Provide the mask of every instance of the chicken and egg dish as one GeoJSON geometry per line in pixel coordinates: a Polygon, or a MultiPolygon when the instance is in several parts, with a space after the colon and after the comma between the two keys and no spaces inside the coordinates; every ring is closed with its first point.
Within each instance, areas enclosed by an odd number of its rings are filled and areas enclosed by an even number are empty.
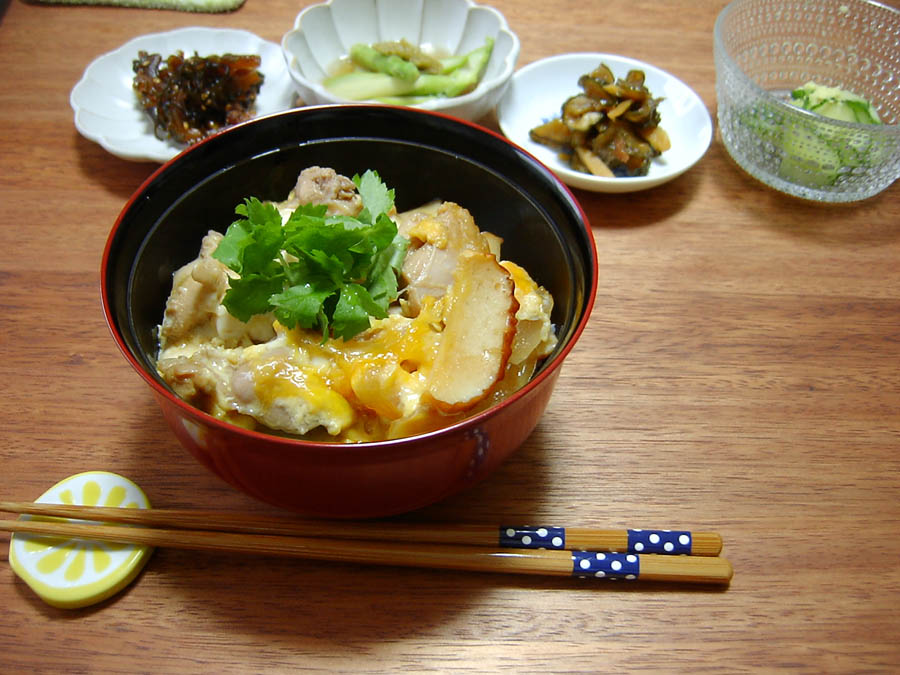
{"type": "MultiPolygon", "coordinates": [[[[389,217],[404,248],[397,260],[397,285],[383,314],[373,310],[360,331],[336,335],[336,329],[284,320],[283,307],[238,319],[227,308],[229,290],[240,281],[226,254],[218,253],[226,236],[211,230],[203,240],[198,257],[175,272],[159,334],[158,372],[178,396],[216,417],[244,427],[324,441],[362,442],[404,437],[444,427],[485,408],[524,385],[557,342],[551,319],[553,299],[520,265],[500,258],[501,239],[479,229],[468,210],[452,202],[436,202],[408,212],[396,213],[390,191],[389,217]]],[[[286,228],[294,228],[305,205],[318,205],[324,220],[339,222],[370,215],[360,196],[361,184],[320,166],[303,170],[286,201],[273,205],[286,228]]],[[[287,254],[278,252],[291,265],[307,254],[287,254]]]]}

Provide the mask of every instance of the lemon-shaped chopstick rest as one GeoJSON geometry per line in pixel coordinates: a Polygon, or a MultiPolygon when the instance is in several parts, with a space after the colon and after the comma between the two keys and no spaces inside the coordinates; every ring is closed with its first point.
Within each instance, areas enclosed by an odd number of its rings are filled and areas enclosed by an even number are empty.
{"type": "MultiPolygon", "coordinates": [[[[78,608],[103,601],[126,587],[142,569],[153,549],[147,546],[17,533],[10,538],[9,561],[14,572],[33,589],[35,593],[50,605],[61,608],[78,608]]],[[[68,477],[53,486],[35,501],[46,503],[150,509],[149,500],[143,491],[129,479],[114,473],[102,471],[89,471],[68,477]]],[[[45,517],[24,515],[20,519],[49,519],[45,517]]],[[[51,518],[71,522],[86,522],[69,519],[51,518]]]]}

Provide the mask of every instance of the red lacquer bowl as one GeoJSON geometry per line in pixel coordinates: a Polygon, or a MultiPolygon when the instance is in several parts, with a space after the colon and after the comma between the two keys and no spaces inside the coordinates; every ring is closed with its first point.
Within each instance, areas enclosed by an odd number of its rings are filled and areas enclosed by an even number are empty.
{"type": "Polygon", "coordinates": [[[515,451],[535,427],[547,405],[562,364],[589,320],[597,283],[597,256],[589,224],[573,195],[551,172],[526,152],[485,128],[437,113],[375,105],[307,107],[261,118],[234,127],[190,148],[155,172],[128,201],[112,230],[102,260],[102,303],[112,334],[125,357],[152,388],[167,421],[181,444],[209,469],[235,487],[269,504],[314,516],[342,518],[378,517],[406,512],[438,501],[484,479],[515,451]],[[234,219],[234,206],[250,195],[278,201],[289,191],[300,170],[311,165],[329,166],[348,176],[374,168],[396,193],[398,210],[411,208],[437,197],[459,203],[471,211],[480,227],[504,238],[504,257],[521,264],[553,295],[559,344],[524,388],[492,408],[439,431],[394,441],[348,444],[311,442],[245,430],[214,418],[179,399],[158,376],[155,368],[156,334],[175,270],[195,257],[207,229],[222,229],[234,219]]]}

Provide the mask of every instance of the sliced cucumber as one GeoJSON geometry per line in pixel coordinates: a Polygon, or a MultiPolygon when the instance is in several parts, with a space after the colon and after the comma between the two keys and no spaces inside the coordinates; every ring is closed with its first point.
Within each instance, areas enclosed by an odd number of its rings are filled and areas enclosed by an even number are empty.
{"type": "MultiPolygon", "coordinates": [[[[387,72],[363,70],[353,71],[328,78],[323,81],[323,86],[337,96],[349,100],[380,100],[391,101],[403,96],[420,97],[456,97],[475,89],[483,75],[490,59],[494,42],[493,38],[487,37],[483,45],[463,55],[462,63],[456,65],[446,74],[420,73],[413,78],[393,76],[387,72]]],[[[377,59],[381,55],[364,45],[356,45],[353,59],[359,62],[367,60],[374,66],[377,59]]],[[[389,69],[386,62],[378,61],[379,67],[383,66],[385,71],[389,69]]]]}
{"type": "Polygon", "coordinates": [[[740,124],[760,139],[768,142],[777,147],[781,147],[782,143],[784,121],[783,117],[766,104],[762,104],[743,110],[740,114],[740,124]]]}
{"type": "MultiPolygon", "coordinates": [[[[856,167],[872,166],[879,162],[881,153],[874,151],[866,135],[849,130],[836,130],[813,121],[793,124],[784,130],[782,147],[784,155],[780,171],[783,178],[814,187],[833,184],[840,176],[856,167]]],[[[830,119],[854,123],[871,124],[881,124],[878,114],[868,101],[850,92],[834,87],[826,87],[810,82],[791,92],[791,104],[830,119]]]]}
{"type": "Polygon", "coordinates": [[[400,96],[410,93],[415,87],[416,81],[409,82],[380,72],[362,71],[353,71],[328,78],[322,84],[336,96],[349,100],[362,100],[393,96],[400,96]]]}
{"type": "Polygon", "coordinates": [[[815,131],[812,125],[793,125],[784,130],[782,143],[783,157],[780,167],[780,175],[787,180],[814,187],[819,187],[832,184],[836,181],[845,165],[840,150],[831,142],[815,131]]]}
{"type": "Polygon", "coordinates": [[[867,124],[881,124],[880,118],[874,108],[867,100],[848,91],[835,87],[826,87],[813,82],[809,82],[791,92],[791,101],[794,105],[829,118],[842,121],[867,124]]]}

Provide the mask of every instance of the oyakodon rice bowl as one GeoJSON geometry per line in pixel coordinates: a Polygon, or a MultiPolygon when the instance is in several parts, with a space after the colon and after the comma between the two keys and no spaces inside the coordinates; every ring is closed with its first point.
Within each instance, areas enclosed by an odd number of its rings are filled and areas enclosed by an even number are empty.
{"type": "MultiPolygon", "coordinates": [[[[544,412],[563,360],[582,331],[593,303],[597,264],[593,239],[577,202],[549,171],[517,147],[485,129],[441,115],[382,106],[350,105],[300,109],[255,120],[208,139],[159,169],[131,199],[112,231],[103,260],[103,304],[111,330],[123,353],[152,388],[168,422],[180,442],[207,467],[238,488],[269,503],[316,516],[365,517],[404,512],[446,497],[485,478],[526,439],[544,412]],[[293,316],[277,301],[260,316],[233,316],[221,291],[242,283],[234,256],[212,254],[223,231],[238,219],[234,208],[252,197],[274,208],[282,222],[298,203],[298,174],[311,167],[333,167],[338,175],[364,177],[372,170],[397,197],[391,213],[399,238],[408,240],[407,260],[428,259],[447,250],[446,239],[461,236],[466,245],[449,247],[455,261],[442,281],[420,274],[418,289],[399,265],[397,296],[382,316],[373,308],[359,333],[348,334],[344,314],[333,315],[334,300],[324,302],[325,336],[321,320],[293,316]],[[469,333],[482,340],[474,349],[506,360],[500,376],[437,378],[442,342],[450,342],[452,306],[467,306],[464,278],[482,279],[485,273],[509,292],[485,296],[504,299],[480,321],[485,329],[469,333]],[[310,374],[331,385],[327,389],[339,415],[323,424],[285,424],[284,391],[295,393],[297,381],[315,382],[310,374]],[[166,306],[177,312],[178,274],[207,289],[210,312],[179,336],[166,328],[166,306]],[[418,332],[415,359],[394,361],[368,353],[354,366],[347,346],[381,334],[380,349],[390,341],[385,326],[418,332]],[[204,373],[189,361],[200,341],[222,330],[204,349],[224,336],[237,338],[214,344],[222,371],[204,373]],[[193,406],[176,393],[186,383],[181,395],[201,392],[193,406]],[[163,376],[182,356],[188,360],[173,369],[174,379],[163,376]],[[205,236],[206,263],[196,262],[205,236]],[[308,368],[330,362],[331,373],[308,368]],[[234,407],[235,394],[251,407],[234,407]],[[428,286],[447,288],[442,296],[428,286]]],[[[301,257],[293,253],[283,257],[289,266],[301,257]]],[[[282,284],[274,295],[295,293],[282,284]]],[[[368,288],[378,301],[380,285],[368,288]]]]}
{"type": "Polygon", "coordinates": [[[467,210],[451,202],[434,202],[397,215],[392,194],[373,171],[353,180],[325,167],[304,168],[286,199],[278,204],[247,200],[240,208],[243,217],[230,226],[226,235],[212,230],[204,237],[198,257],[177,271],[160,328],[159,373],[180,397],[220,419],[252,429],[267,429],[321,441],[375,441],[414,435],[448,426],[503,399],[526,383],[557,342],[551,319],[553,299],[522,267],[501,258],[502,241],[492,233],[481,232],[467,210]]]}

